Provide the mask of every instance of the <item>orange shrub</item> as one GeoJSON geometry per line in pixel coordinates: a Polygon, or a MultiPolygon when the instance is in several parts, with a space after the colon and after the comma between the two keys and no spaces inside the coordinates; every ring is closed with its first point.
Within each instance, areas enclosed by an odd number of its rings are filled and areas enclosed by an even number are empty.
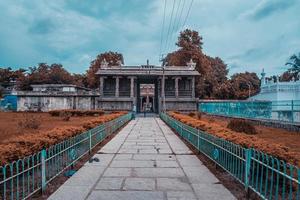
{"type": "Polygon", "coordinates": [[[231,130],[216,123],[212,122],[207,122],[203,120],[198,120],[194,118],[187,115],[175,113],[176,112],[167,112],[170,116],[188,125],[199,129],[211,134],[247,148],[254,148],[258,150],[293,164],[300,166],[300,160],[298,160],[295,153],[289,150],[289,148],[283,145],[279,144],[269,143],[266,141],[253,135],[248,135],[231,130]]]}
{"type": "Polygon", "coordinates": [[[86,120],[81,127],[67,126],[56,127],[51,130],[47,131],[40,131],[36,133],[27,134],[18,136],[12,139],[7,140],[6,142],[0,145],[0,166],[6,163],[35,153],[39,151],[44,148],[47,148],[62,141],[75,136],[99,125],[117,118],[127,113],[125,112],[117,112],[119,113],[114,113],[100,116],[94,119],[90,120],[86,120]]]}

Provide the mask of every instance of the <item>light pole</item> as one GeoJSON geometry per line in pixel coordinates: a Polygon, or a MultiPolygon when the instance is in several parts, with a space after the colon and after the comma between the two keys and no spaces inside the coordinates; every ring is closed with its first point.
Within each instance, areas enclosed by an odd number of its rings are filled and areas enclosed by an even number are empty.
{"type": "Polygon", "coordinates": [[[162,66],[163,72],[163,77],[162,81],[163,85],[162,83],[163,98],[163,112],[165,113],[166,112],[165,97],[165,66],[162,66]]]}
{"type": "Polygon", "coordinates": [[[248,98],[250,98],[251,94],[251,85],[248,81],[247,83],[248,87],[248,98]]]}

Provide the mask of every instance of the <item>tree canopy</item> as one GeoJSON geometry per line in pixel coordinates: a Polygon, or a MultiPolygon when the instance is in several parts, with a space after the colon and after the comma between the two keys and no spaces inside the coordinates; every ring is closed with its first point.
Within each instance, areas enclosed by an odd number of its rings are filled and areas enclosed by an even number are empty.
{"type": "Polygon", "coordinates": [[[257,93],[259,89],[259,78],[253,73],[243,73],[237,74],[232,76],[231,80],[227,79],[228,71],[227,66],[221,58],[217,57],[211,57],[203,53],[202,48],[203,43],[203,39],[197,31],[186,29],[179,34],[178,40],[176,44],[179,48],[177,50],[168,54],[163,61],[163,65],[172,66],[179,65],[184,66],[191,58],[196,64],[196,69],[201,75],[197,77],[196,82],[196,95],[201,98],[208,98],[213,99],[217,98],[228,99],[232,99],[236,98],[243,99],[249,97],[245,95],[244,83],[242,84],[241,80],[247,80],[250,82],[254,81],[252,87],[251,94],[257,93]]]}
{"type": "Polygon", "coordinates": [[[105,60],[108,64],[108,66],[114,66],[122,64],[124,64],[123,54],[117,52],[113,52],[109,51],[109,52],[102,53],[98,55],[97,55],[96,59],[91,62],[90,65],[89,69],[87,71],[86,75],[87,79],[87,83],[89,87],[94,89],[99,87],[99,79],[95,76],[96,72],[98,71],[100,67],[105,58],[105,60]]]}

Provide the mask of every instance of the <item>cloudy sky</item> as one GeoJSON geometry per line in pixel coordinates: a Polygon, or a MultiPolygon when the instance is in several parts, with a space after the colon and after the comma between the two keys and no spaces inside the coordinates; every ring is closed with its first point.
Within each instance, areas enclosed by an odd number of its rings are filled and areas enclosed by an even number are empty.
{"type": "Polygon", "coordinates": [[[159,52],[166,53],[176,48],[174,44],[179,31],[185,28],[191,28],[198,31],[203,37],[204,44],[203,49],[207,55],[221,57],[228,65],[231,73],[246,71],[260,72],[263,67],[268,74],[280,73],[286,69],[285,63],[290,55],[300,51],[300,0],[224,0],[220,1],[204,0],[194,0],[189,14],[186,18],[191,0],[166,0],[166,19],[163,27],[164,5],[164,0],[50,0],[0,0],[0,24],[0,66],[15,68],[33,66],[40,62],[53,63],[61,63],[71,72],[84,72],[88,67],[90,62],[100,53],[106,51],[117,51],[123,53],[126,65],[137,65],[144,64],[148,58],[151,64],[159,65],[159,52]],[[173,19],[171,22],[171,15],[174,1],[173,19]]]}

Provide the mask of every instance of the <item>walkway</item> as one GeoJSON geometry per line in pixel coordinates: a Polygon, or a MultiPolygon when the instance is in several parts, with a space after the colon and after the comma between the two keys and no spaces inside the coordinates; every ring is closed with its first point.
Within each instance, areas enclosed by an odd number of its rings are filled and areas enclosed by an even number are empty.
{"type": "Polygon", "coordinates": [[[232,195],[204,165],[198,159],[178,137],[158,118],[151,117],[147,118],[138,118],[132,121],[125,127],[93,157],[99,158],[99,162],[86,163],[76,174],[65,182],[49,199],[54,200],[79,200],[83,199],[94,200],[166,200],[181,200],[208,199],[212,200],[222,199],[224,200],[235,199],[232,195]]]}

